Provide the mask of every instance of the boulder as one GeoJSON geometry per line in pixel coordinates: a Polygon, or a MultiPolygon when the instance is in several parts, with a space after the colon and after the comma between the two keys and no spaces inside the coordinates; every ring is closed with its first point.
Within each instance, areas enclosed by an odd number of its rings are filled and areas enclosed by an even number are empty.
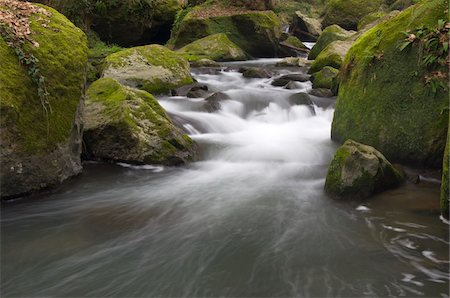
{"type": "Polygon", "coordinates": [[[366,27],[368,25],[384,17],[388,13],[381,11],[377,11],[379,12],[374,12],[369,14],[365,16],[358,22],[357,29],[359,31],[366,27]]]}
{"type": "Polygon", "coordinates": [[[327,27],[334,24],[338,25],[343,28],[349,30],[357,30],[357,26],[362,17],[370,13],[374,12],[379,11],[383,3],[383,0],[372,0],[368,1],[356,0],[330,0],[327,5],[325,11],[325,15],[322,23],[323,27],[327,27]]]}
{"type": "Polygon", "coordinates": [[[179,10],[181,10],[183,1],[175,0],[154,0],[150,1],[146,0],[120,1],[76,0],[38,0],[36,1],[53,7],[65,15],[78,26],[88,32],[92,30],[98,33],[101,39],[106,42],[112,44],[117,44],[123,46],[135,46],[153,43],[165,43],[169,38],[172,25],[179,10]]]}
{"type": "Polygon", "coordinates": [[[245,78],[270,78],[272,75],[272,73],[267,70],[263,68],[253,67],[245,67],[238,70],[241,72],[245,78]]]}
{"type": "Polygon", "coordinates": [[[319,88],[332,89],[333,87],[333,83],[336,79],[340,71],[330,66],[326,66],[319,71],[315,73],[311,76],[311,80],[313,83],[313,88],[319,88]]]}
{"type": "Polygon", "coordinates": [[[186,96],[189,98],[206,98],[210,93],[208,92],[208,88],[205,84],[204,86],[198,86],[192,87],[189,91],[186,96]]]}
{"type": "MultiPolygon", "coordinates": [[[[12,1],[0,4],[1,12],[11,16],[15,25],[20,24],[21,28],[29,28],[29,33],[25,33],[26,40],[22,47],[12,46],[0,36],[0,130],[1,134],[0,151],[0,186],[2,198],[9,198],[31,193],[50,186],[55,185],[72,176],[79,174],[82,169],[80,157],[81,153],[83,101],[87,67],[87,42],[85,34],[60,13],[53,9],[41,5],[12,1]],[[28,57],[28,63],[18,55],[20,52],[28,57]],[[17,9],[18,2],[23,9],[17,9]]],[[[3,18],[3,32],[10,32],[11,28],[3,18]]],[[[16,38],[14,34],[10,33],[10,42],[16,38]]]]}
{"type": "Polygon", "coordinates": [[[205,110],[210,113],[212,113],[221,109],[221,103],[222,101],[232,99],[226,94],[221,92],[217,92],[205,99],[206,103],[204,105],[205,110]]]}
{"type": "MultiPolygon", "coordinates": [[[[332,128],[332,139],[342,143],[349,138],[373,146],[382,151],[388,159],[397,162],[437,167],[441,167],[448,127],[448,88],[438,88],[433,92],[432,86],[426,83],[426,77],[435,71],[449,75],[447,66],[435,67],[431,70],[419,60],[422,55],[420,44],[415,42],[401,51],[399,45],[405,42],[404,32],[420,27],[437,28],[437,20],[446,18],[445,10],[447,6],[446,0],[433,0],[422,2],[404,11],[396,17],[381,23],[361,36],[353,46],[345,59],[340,77],[339,93],[332,128]]],[[[443,86],[447,85],[447,79],[444,80],[443,86]]]]}
{"type": "Polygon", "coordinates": [[[276,67],[308,67],[311,65],[311,61],[308,61],[307,59],[300,57],[287,57],[276,63],[276,67]]]}
{"type": "Polygon", "coordinates": [[[193,84],[187,85],[171,90],[171,95],[174,96],[187,96],[189,92],[193,91],[191,90],[201,89],[206,91],[208,90],[208,86],[203,84],[195,83],[193,84]]]}
{"type": "Polygon", "coordinates": [[[281,33],[281,21],[273,11],[248,11],[238,10],[234,11],[231,7],[227,9],[207,3],[203,5],[194,7],[179,21],[174,26],[169,44],[175,48],[178,49],[194,41],[207,36],[219,33],[226,33],[229,39],[250,55],[256,57],[276,57],[279,47],[279,40],[281,33]]]}
{"type": "Polygon", "coordinates": [[[308,93],[310,94],[317,97],[325,97],[327,98],[332,97],[334,96],[333,92],[329,89],[321,88],[316,88],[318,89],[313,89],[308,93]]]}
{"type": "Polygon", "coordinates": [[[193,61],[203,59],[208,59],[216,61],[237,61],[246,60],[247,56],[243,50],[241,49],[227,37],[227,35],[223,33],[220,33],[208,36],[195,41],[181,48],[177,52],[181,54],[185,57],[190,61],[193,61]]]}
{"type": "Polygon", "coordinates": [[[295,36],[304,41],[316,41],[319,36],[321,35],[322,31],[322,27],[321,22],[317,19],[309,17],[299,11],[296,10],[294,18],[289,30],[291,34],[295,36]]]}
{"type": "Polygon", "coordinates": [[[378,151],[372,147],[358,143],[352,140],[347,140],[337,151],[329,167],[326,179],[325,186],[326,192],[339,198],[363,198],[368,197],[376,193],[396,187],[403,183],[405,179],[401,173],[378,151]]]}
{"type": "Polygon", "coordinates": [[[287,57],[296,56],[302,53],[308,53],[309,49],[296,37],[292,36],[288,36],[284,41],[280,42],[280,50],[278,56],[281,57],[287,57]]]}
{"type": "Polygon", "coordinates": [[[284,89],[292,90],[299,89],[299,88],[298,84],[294,81],[289,81],[284,87],[284,89]]]}
{"type": "Polygon", "coordinates": [[[314,73],[319,71],[326,66],[330,66],[339,70],[347,53],[355,41],[351,40],[344,40],[342,41],[338,40],[331,43],[327,46],[320,53],[316,58],[311,65],[311,67],[308,72],[310,73],[314,73]]]}
{"type": "Polygon", "coordinates": [[[440,203],[442,216],[448,220],[449,218],[449,208],[450,192],[449,188],[450,178],[449,172],[450,164],[450,128],[449,130],[449,134],[447,138],[447,142],[444,154],[444,158],[442,173],[443,171],[441,188],[440,203]]]}
{"type": "Polygon", "coordinates": [[[306,82],[310,80],[310,76],[306,74],[300,73],[295,73],[297,74],[292,74],[284,75],[280,77],[273,80],[271,84],[274,86],[280,87],[284,86],[290,82],[293,81],[302,82],[306,82]]]}
{"type": "Polygon", "coordinates": [[[308,59],[312,60],[316,59],[319,54],[331,43],[339,40],[343,41],[348,39],[357,32],[353,31],[348,31],[342,28],[337,25],[331,25],[323,30],[322,34],[321,34],[316,43],[311,50],[308,55],[308,59]]]}
{"type": "Polygon", "coordinates": [[[193,141],[178,128],[172,122],[167,114],[152,95],[144,91],[123,86],[116,80],[109,78],[102,78],[91,85],[87,92],[88,97],[86,101],[86,117],[84,139],[86,154],[89,158],[95,159],[124,162],[136,164],[151,164],[178,165],[192,160],[195,154],[193,141]]]}
{"type": "Polygon", "coordinates": [[[296,105],[303,106],[307,106],[310,110],[313,115],[315,115],[314,103],[312,101],[310,95],[306,93],[305,93],[302,92],[291,95],[288,99],[289,103],[294,106],[296,105]]]}
{"type": "Polygon", "coordinates": [[[195,67],[199,68],[200,67],[220,67],[220,64],[215,61],[208,59],[199,59],[201,60],[191,61],[190,63],[191,67],[195,67]]]}
{"type": "Polygon", "coordinates": [[[190,72],[190,66],[187,60],[179,55],[163,46],[157,45],[149,45],[147,46],[129,48],[107,56],[105,60],[105,68],[103,73],[103,77],[112,78],[127,86],[144,90],[151,93],[162,93],[181,86],[189,84],[193,82],[190,72]]]}
{"type": "Polygon", "coordinates": [[[392,10],[404,10],[409,7],[415,4],[415,1],[411,0],[398,0],[396,1],[390,5],[389,9],[392,10]]]}

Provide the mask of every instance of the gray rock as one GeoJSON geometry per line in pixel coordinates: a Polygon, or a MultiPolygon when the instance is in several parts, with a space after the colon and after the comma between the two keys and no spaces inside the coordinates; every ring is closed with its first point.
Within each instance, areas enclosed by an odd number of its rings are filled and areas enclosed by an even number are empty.
{"type": "Polygon", "coordinates": [[[226,94],[221,92],[217,92],[205,99],[206,103],[204,105],[204,109],[210,113],[212,113],[221,109],[221,102],[225,100],[229,100],[231,98],[226,94]]]}
{"type": "Polygon", "coordinates": [[[299,89],[299,87],[295,81],[289,81],[284,87],[284,89],[295,90],[295,89],[299,89]]]}
{"type": "Polygon", "coordinates": [[[208,87],[205,85],[201,85],[199,86],[195,86],[190,89],[186,96],[190,98],[203,98],[207,97],[210,93],[208,91],[208,87]]]}
{"type": "Polygon", "coordinates": [[[291,74],[282,76],[273,80],[272,85],[275,86],[280,87],[284,86],[290,82],[292,81],[301,82],[305,82],[310,80],[310,76],[306,74],[300,73],[296,73],[298,74],[291,74]]]}
{"type": "Polygon", "coordinates": [[[309,94],[302,92],[301,93],[297,93],[290,96],[288,100],[291,105],[296,105],[307,106],[310,110],[313,115],[317,114],[315,113],[314,104],[309,94]]]}
{"type": "Polygon", "coordinates": [[[405,182],[405,177],[378,151],[373,147],[361,144],[351,140],[347,140],[342,147],[338,150],[333,159],[328,170],[325,186],[325,190],[330,194],[342,198],[363,198],[368,197],[376,193],[396,187],[405,182]]]}
{"type": "Polygon", "coordinates": [[[332,91],[329,89],[319,88],[317,89],[313,89],[308,93],[314,96],[321,97],[333,97],[334,95],[332,91]]]}
{"type": "Polygon", "coordinates": [[[245,78],[268,78],[272,77],[272,73],[269,71],[263,68],[251,67],[244,67],[239,69],[239,72],[241,72],[245,78]]]}
{"type": "Polygon", "coordinates": [[[188,96],[188,93],[192,91],[199,90],[199,89],[202,90],[206,91],[208,90],[208,86],[203,84],[195,83],[193,84],[192,84],[184,86],[171,90],[171,95],[174,96],[188,96]]]}

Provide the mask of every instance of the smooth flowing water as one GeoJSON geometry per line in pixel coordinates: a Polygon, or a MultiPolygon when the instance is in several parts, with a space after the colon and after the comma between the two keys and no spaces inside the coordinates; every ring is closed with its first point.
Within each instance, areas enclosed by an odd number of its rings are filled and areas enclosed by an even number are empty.
{"type": "MultiPolygon", "coordinates": [[[[207,85],[211,91],[224,91],[231,99],[223,102],[221,110],[213,113],[204,112],[205,99],[190,99],[183,97],[163,97],[160,101],[177,123],[181,124],[200,146],[200,160],[185,167],[173,168],[87,163],[83,175],[69,181],[54,192],[26,202],[3,205],[2,211],[1,276],[3,297],[336,297],[412,296],[448,297],[449,275],[449,227],[440,221],[437,209],[440,185],[432,181],[408,185],[361,202],[339,202],[326,196],[323,189],[327,167],[337,147],[329,140],[333,110],[332,101],[313,97],[316,104],[313,111],[306,106],[293,106],[288,99],[292,94],[311,89],[311,82],[299,83],[297,90],[287,90],[270,86],[270,79],[244,79],[240,73],[222,71],[214,74],[195,73],[196,80],[207,85]]],[[[276,60],[258,60],[252,63],[272,67],[276,60]]],[[[282,73],[290,73],[289,69],[277,69],[282,73]]]]}

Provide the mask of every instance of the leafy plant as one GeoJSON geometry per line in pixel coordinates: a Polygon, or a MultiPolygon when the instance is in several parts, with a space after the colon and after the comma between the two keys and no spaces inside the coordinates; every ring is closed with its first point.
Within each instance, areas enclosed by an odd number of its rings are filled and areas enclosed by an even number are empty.
{"type": "Polygon", "coordinates": [[[447,90],[448,88],[448,71],[442,71],[443,67],[448,68],[449,64],[449,34],[450,24],[444,20],[440,19],[437,23],[437,26],[432,28],[422,26],[410,32],[403,32],[405,39],[399,46],[399,51],[404,51],[413,45],[417,45],[419,49],[419,61],[428,72],[424,76],[425,83],[431,87],[433,93],[436,94],[440,89],[447,90]]]}

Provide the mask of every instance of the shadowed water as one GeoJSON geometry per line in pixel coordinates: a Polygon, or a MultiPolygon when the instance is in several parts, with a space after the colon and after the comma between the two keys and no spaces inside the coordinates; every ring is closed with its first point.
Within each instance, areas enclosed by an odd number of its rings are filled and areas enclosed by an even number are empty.
{"type": "MultiPolygon", "coordinates": [[[[449,285],[449,228],[438,219],[439,185],[432,181],[415,185],[409,184],[363,202],[338,202],[327,197],[323,191],[326,169],[336,149],[329,137],[333,110],[315,106],[315,114],[307,106],[292,106],[288,99],[293,93],[310,90],[311,82],[299,83],[299,90],[286,90],[270,86],[270,79],[243,79],[238,72],[221,72],[215,75],[196,73],[197,80],[208,85],[211,91],[225,91],[231,99],[223,102],[221,110],[214,113],[204,112],[204,99],[188,99],[184,97],[161,97],[160,102],[200,146],[200,161],[184,167],[174,168],[87,163],[83,175],[66,183],[54,192],[31,201],[3,206],[1,257],[2,297],[312,297],[415,296],[446,297],[449,285]]],[[[276,60],[264,60],[253,63],[270,66],[276,60]]]]}

